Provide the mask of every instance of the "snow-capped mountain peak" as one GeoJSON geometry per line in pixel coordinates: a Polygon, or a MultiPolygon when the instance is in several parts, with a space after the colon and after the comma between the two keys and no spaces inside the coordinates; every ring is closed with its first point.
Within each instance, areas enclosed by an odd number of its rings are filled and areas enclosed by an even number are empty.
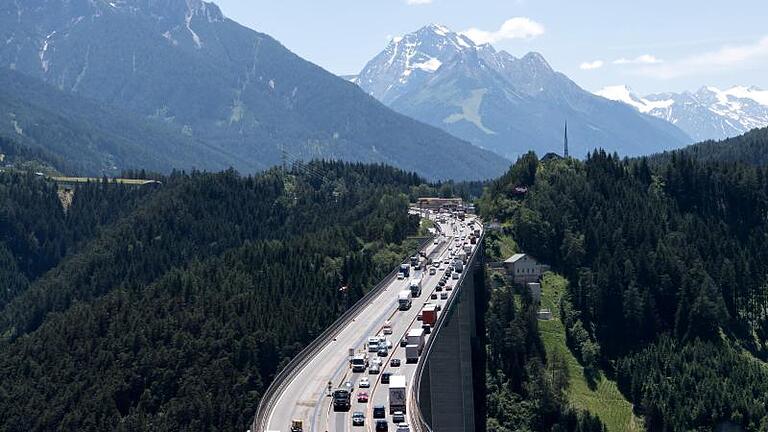
{"type": "Polygon", "coordinates": [[[641,97],[634,93],[626,86],[610,86],[597,91],[597,95],[629,105],[641,112],[662,118],[673,123],[697,140],[721,139],[742,134],[754,128],[768,126],[768,92],[755,87],[735,86],[722,90],[713,86],[704,86],[694,93],[689,92],[675,93],[653,94],[641,97]]]}

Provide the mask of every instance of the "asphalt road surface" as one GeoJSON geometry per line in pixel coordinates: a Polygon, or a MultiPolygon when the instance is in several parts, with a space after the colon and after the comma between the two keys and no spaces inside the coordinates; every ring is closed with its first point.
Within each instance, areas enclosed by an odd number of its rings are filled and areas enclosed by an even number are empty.
{"type": "MultiPolygon", "coordinates": [[[[304,430],[313,432],[374,431],[373,405],[386,405],[388,431],[397,431],[397,426],[390,419],[388,401],[388,385],[381,383],[381,374],[353,373],[349,363],[349,350],[364,351],[367,338],[374,335],[383,335],[382,328],[386,321],[390,321],[393,334],[385,335],[393,344],[387,357],[378,357],[376,353],[369,353],[369,359],[378,358],[382,361],[381,372],[388,372],[394,375],[405,375],[407,386],[411,386],[417,363],[406,364],[404,349],[399,343],[411,328],[421,328],[421,322],[417,321],[417,316],[426,302],[444,305],[448,300],[431,300],[430,295],[435,289],[448,264],[441,264],[435,275],[430,275],[427,270],[412,272],[409,278],[395,279],[334,336],[334,340],[319,350],[313,358],[308,361],[304,367],[293,374],[267,415],[267,431],[289,431],[292,419],[299,419],[303,421],[304,430]],[[334,390],[348,381],[354,384],[351,408],[348,412],[334,412],[328,384],[331,383],[334,390]],[[422,295],[413,299],[412,307],[405,311],[398,310],[398,292],[408,288],[409,280],[422,275],[422,295]],[[363,412],[365,416],[365,426],[352,426],[352,414],[357,411],[363,412]],[[357,396],[359,391],[365,391],[371,396],[368,403],[359,403],[357,396]],[[368,376],[372,387],[361,389],[358,385],[360,378],[368,376]],[[390,364],[392,358],[401,359],[401,366],[393,368],[390,364]]],[[[458,237],[470,235],[467,226],[473,220],[469,218],[464,222],[451,218],[440,224],[442,234],[438,240],[425,246],[424,252],[436,261],[449,259],[451,250],[457,250],[457,246],[464,243],[458,237]]],[[[447,286],[454,287],[457,281],[449,278],[447,286]]],[[[456,290],[444,290],[451,296],[456,290]]]]}

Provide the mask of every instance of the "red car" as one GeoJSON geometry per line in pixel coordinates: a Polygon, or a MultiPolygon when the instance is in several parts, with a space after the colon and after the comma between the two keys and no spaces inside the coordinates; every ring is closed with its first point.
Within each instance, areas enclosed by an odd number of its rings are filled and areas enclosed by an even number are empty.
{"type": "Polygon", "coordinates": [[[369,399],[369,397],[368,393],[364,391],[360,391],[357,395],[357,399],[359,403],[367,403],[369,399]]]}

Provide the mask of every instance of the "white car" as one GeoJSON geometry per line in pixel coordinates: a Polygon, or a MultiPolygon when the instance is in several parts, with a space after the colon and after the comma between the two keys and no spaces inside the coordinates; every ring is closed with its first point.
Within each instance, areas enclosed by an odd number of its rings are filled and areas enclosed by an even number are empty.
{"type": "Polygon", "coordinates": [[[402,423],[398,425],[397,426],[396,432],[410,432],[410,430],[409,425],[405,423],[402,423]]]}
{"type": "Polygon", "coordinates": [[[382,360],[377,357],[374,357],[374,358],[370,360],[370,366],[373,367],[373,366],[377,367],[381,367],[382,363],[382,360]]]}
{"type": "Polygon", "coordinates": [[[361,388],[369,388],[370,386],[370,381],[368,377],[364,377],[360,379],[359,382],[358,386],[361,388]]]}
{"type": "Polygon", "coordinates": [[[404,273],[400,272],[397,275],[397,279],[399,280],[403,280],[405,278],[404,273]]]}

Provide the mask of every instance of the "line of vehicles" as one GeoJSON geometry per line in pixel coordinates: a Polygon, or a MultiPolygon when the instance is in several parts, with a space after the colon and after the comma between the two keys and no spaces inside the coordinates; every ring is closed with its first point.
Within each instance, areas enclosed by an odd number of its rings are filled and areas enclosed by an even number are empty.
{"type": "MultiPolygon", "coordinates": [[[[390,368],[399,368],[403,359],[406,364],[418,363],[426,344],[426,338],[431,332],[437,322],[442,306],[437,300],[448,300],[450,292],[463,271],[469,257],[481,233],[479,227],[473,229],[471,225],[457,228],[456,223],[451,227],[459,233],[447,249],[447,255],[434,261],[424,253],[411,256],[408,261],[400,266],[397,280],[407,280],[402,289],[397,292],[397,310],[401,312],[409,311],[413,307],[415,299],[421,298],[426,276],[440,274],[440,279],[417,315],[416,320],[421,323],[409,329],[399,341],[399,346],[404,349],[404,359],[392,357],[389,361],[390,368]]],[[[380,376],[380,383],[387,386],[388,407],[377,404],[372,407],[373,425],[377,432],[389,431],[389,423],[386,418],[390,415],[396,432],[411,432],[406,420],[407,398],[407,376],[384,371],[384,363],[393,351],[393,346],[389,337],[392,333],[392,324],[387,320],[382,326],[379,333],[368,337],[362,349],[349,348],[349,366],[353,374],[368,374],[358,379],[359,390],[355,396],[355,384],[350,381],[332,391],[329,382],[333,411],[350,411],[354,400],[361,403],[373,402],[373,394],[368,392],[373,376],[380,376]]],[[[352,426],[365,426],[366,416],[363,411],[354,411],[351,416],[352,426]]],[[[303,432],[301,420],[294,420],[291,424],[291,432],[303,432]]],[[[437,238],[433,244],[439,244],[445,238],[437,238]]]]}

